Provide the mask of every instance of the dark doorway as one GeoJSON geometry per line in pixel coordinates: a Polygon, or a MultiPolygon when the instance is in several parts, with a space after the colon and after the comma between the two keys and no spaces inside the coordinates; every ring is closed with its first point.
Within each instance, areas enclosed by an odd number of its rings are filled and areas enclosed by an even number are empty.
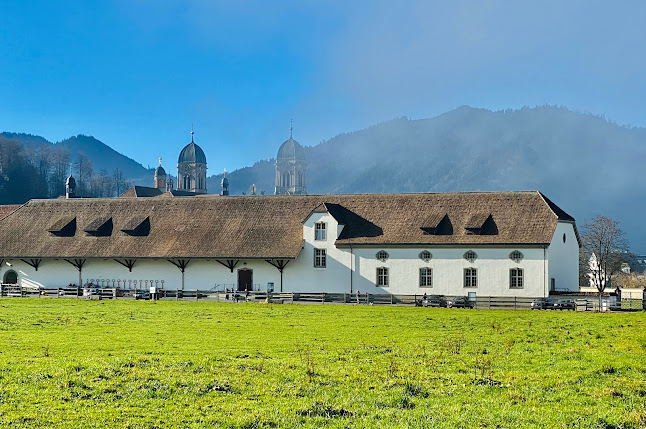
{"type": "Polygon", "coordinates": [[[253,286],[253,271],[250,269],[239,269],[238,272],[238,291],[251,291],[253,286]]]}
{"type": "Polygon", "coordinates": [[[10,270],[5,273],[3,281],[4,284],[17,284],[18,282],[18,278],[17,274],[14,270],[10,270]]]}

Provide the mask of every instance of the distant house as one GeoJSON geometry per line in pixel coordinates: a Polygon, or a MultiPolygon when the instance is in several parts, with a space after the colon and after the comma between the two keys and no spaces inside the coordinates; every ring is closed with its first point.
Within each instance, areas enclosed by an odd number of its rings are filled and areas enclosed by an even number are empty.
{"type": "Polygon", "coordinates": [[[89,282],[132,288],[135,283],[152,281],[162,289],[210,289],[265,290],[273,283],[275,291],[393,294],[424,294],[543,297],[553,290],[578,291],[578,265],[579,243],[575,220],[539,192],[501,192],[337,195],[211,196],[188,197],[134,189],[129,197],[106,199],[81,199],[31,200],[0,220],[0,277],[25,285],[54,287],[89,282]]]}

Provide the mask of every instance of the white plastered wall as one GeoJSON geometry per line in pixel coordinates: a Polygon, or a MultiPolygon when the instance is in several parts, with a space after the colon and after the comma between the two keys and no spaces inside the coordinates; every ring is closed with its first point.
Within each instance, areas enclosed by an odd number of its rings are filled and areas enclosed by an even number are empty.
{"type": "Polygon", "coordinates": [[[327,213],[313,213],[303,224],[303,235],[304,241],[303,248],[297,258],[289,263],[284,272],[284,291],[301,292],[318,292],[339,293],[350,292],[350,252],[345,249],[340,249],[335,246],[335,241],[343,229],[343,225],[339,225],[335,218],[327,213]],[[314,252],[317,248],[326,250],[326,268],[314,268],[314,252]],[[318,221],[326,223],[326,240],[315,240],[315,225],[318,221]]]}
{"type": "Polygon", "coordinates": [[[545,295],[545,265],[543,248],[520,248],[514,247],[494,248],[470,247],[435,248],[431,247],[401,248],[354,248],[356,272],[353,281],[355,291],[379,294],[385,293],[398,294],[440,294],[450,296],[466,296],[471,291],[480,296],[503,296],[540,297],[545,295]],[[524,288],[510,288],[510,268],[520,268],[524,270],[524,288]],[[464,288],[464,268],[477,268],[477,288],[464,288]],[[419,270],[424,266],[432,269],[432,287],[419,287],[419,270]],[[376,287],[376,273],[378,267],[387,267],[389,271],[389,287],[376,287]],[[524,257],[518,264],[509,258],[510,253],[515,250],[521,251],[524,257]],[[477,254],[477,258],[473,263],[464,259],[464,253],[471,249],[477,254]],[[377,259],[376,255],[379,250],[385,250],[390,257],[384,262],[377,259]],[[423,250],[431,251],[432,259],[426,262],[418,257],[423,250]]]}
{"type": "Polygon", "coordinates": [[[558,222],[551,242],[547,250],[548,268],[548,291],[550,286],[552,277],[555,280],[555,286],[557,291],[579,291],[579,247],[572,222],[558,222]]]}
{"type": "MultiPolygon", "coordinates": [[[[87,259],[82,270],[82,283],[91,281],[101,286],[112,287],[114,279],[114,285],[127,288],[135,288],[134,282],[137,282],[137,288],[150,286],[151,279],[160,288],[167,289],[172,290],[181,289],[182,281],[181,270],[166,260],[137,260],[131,272],[125,267],[110,259],[87,259]]],[[[273,282],[279,288],[280,274],[276,268],[262,260],[241,260],[231,273],[231,271],[214,260],[191,260],[185,270],[184,283],[186,290],[203,290],[237,288],[238,269],[252,269],[254,289],[266,290],[267,282],[273,282]]],[[[37,271],[29,265],[19,260],[9,260],[11,267],[5,265],[0,273],[1,277],[11,268],[18,274],[19,283],[23,286],[55,288],[79,283],[79,273],[74,266],[63,260],[43,259],[37,271]]]]}

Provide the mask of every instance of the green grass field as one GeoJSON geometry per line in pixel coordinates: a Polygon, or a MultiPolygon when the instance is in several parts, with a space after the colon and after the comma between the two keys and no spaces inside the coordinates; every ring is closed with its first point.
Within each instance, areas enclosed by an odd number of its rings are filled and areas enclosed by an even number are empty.
{"type": "Polygon", "coordinates": [[[232,304],[193,302],[90,301],[67,299],[8,299],[0,300],[0,427],[33,428],[64,428],[319,427],[508,427],[584,427],[615,428],[646,427],[646,313],[602,314],[566,312],[497,311],[364,306],[232,304]]]}

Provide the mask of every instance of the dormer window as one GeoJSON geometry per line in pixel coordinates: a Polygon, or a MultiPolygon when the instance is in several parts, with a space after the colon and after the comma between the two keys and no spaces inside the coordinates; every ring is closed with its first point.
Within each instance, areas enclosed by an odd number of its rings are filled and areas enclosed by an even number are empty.
{"type": "Polygon", "coordinates": [[[422,230],[424,235],[453,235],[453,227],[447,213],[435,213],[430,215],[423,221],[423,225],[420,229],[422,230]]]}
{"type": "Polygon", "coordinates": [[[315,223],[315,240],[326,240],[326,223],[322,222],[319,222],[315,223]]]}
{"type": "Polygon", "coordinates": [[[430,251],[424,250],[426,251],[422,251],[419,255],[419,258],[425,262],[429,262],[432,258],[432,255],[430,251]]]}
{"type": "Polygon", "coordinates": [[[498,235],[498,229],[496,224],[491,214],[487,213],[477,213],[472,215],[465,226],[468,235],[498,235]]]}
{"type": "Polygon", "coordinates": [[[517,263],[518,263],[522,260],[524,256],[520,251],[516,250],[509,254],[509,258],[513,261],[517,263]]]}
{"type": "Polygon", "coordinates": [[[466,252],[465,252],[463,256],[464,258],[465,259],[471,263],[472,263],[477,259],[477,255],[474,251],[470,250],[466,252]]]}
{"type": "Polygon", "coordinates": [[[73,216],[66,216],[60,218],[52,225],[47,229],[50,233],[56,236],[63,237],[71,237],[75,235],[76,227],[76,218],[73,216]]]}
{"type": "Polygon", "coordinates": [[[113,227],[112,217],[101,217],[94,220],[83,230],[90,235],[100,237],[111,236],[113,227]]]}
{"type": "Polygon", "coordinates": [[[384,262],[389,258],[389,254],[386,251],[382,250],[376,254],[376,259],[380,260],[380,261],[384,262]]]}

